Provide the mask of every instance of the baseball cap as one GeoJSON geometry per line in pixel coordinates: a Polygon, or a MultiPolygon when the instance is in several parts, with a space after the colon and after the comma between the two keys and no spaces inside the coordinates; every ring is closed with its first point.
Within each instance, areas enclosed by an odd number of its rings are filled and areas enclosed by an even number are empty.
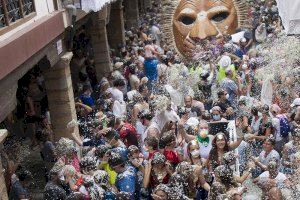
{"type": "Polygon", "coordinates": [[[231,58],[228,56],[222,56],[222,57],[219,62],[219,65],[224,68],[225,68],[231,65],[231,58]]]}

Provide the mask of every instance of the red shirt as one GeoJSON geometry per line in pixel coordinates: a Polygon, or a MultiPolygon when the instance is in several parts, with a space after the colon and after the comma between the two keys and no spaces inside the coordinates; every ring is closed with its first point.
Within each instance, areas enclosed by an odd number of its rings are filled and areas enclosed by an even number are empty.
{"type": "Polygon", "coordinates": [[[126,146],[126,147],[130,147],[128,146],[133,145],[138,146],[137,132],[135,127],[131,124],[126,122],[126,124],[125,122],[121,128],[120,127],[119,133],[120,137],[126,146]]]}
{"type": "Polygon", "coordinates": [[[176,165],[179,163],[180,163],[179,157],[177,152],[176,152],[172,150],[170,150],[164,149],[164,152],[163,153],[167,160],[170,161],[171,164],[176,165]]]}

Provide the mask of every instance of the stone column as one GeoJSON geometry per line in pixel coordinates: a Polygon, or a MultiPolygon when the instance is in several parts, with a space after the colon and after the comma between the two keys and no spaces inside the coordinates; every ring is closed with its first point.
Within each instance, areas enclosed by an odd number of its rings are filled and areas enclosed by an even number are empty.
{"type": "Polygon", "coordinates": [[[95,66],[98,80],[99,80],[108,73],[112,70],[111,66],[109,50],[110,50],[108,42],[106,26],[106,22],[107,16],[106,8],[103,8],[102,10],[96,13],[93,13],[92,20],[92,25],[89,30],[90,32],[92,44],[93,45],[94,55],[95,66]]]}
{"type": "Polygon", "coordinates": [[[2,122],[16,107],[17,103],[16,94],[18,86],[17,82],[18,78],[16,73],[11,73],[0,81],[0,122],[2,122]]]}
{"type": "MultiPolygon", "coordinates": [[[[46,88],[48,99],[51,120],[52,126],[53,124],[54,137],[57,142],[61,137],[72,138],[67,128],[67,124],[74,119],[77,120],[74,98],[71,76],[70,69],[70,62],[72,58],[73,54],[72,52],[67,52],[62,56],[57,64],[53,67],[44,72],[45,78],[46,88]]],[[[74,130],[78,133],[78,127],[74,130]]]]}
{"type": "Polygon", "coordinates": [[[125,18],[126,18],[125,22],[127,30],[128,29],[130,29],[132,27],[138,27],[139,13],[138,0],[124,0],[125,18]]]}
{"type": "MultiPolygon", "coordinates": [[[[3,167],[2,168],[1,154],[0,157],[0,199],[3,200],[8,200],[7,190],[5,182],[3,167]]],[[[4,140],[7,136],[8,135],[8,131],[5,129],[1,129],[0,132],[0,144],[1,146],[4,141],[4,140]]]]}
{"type": "Polygon", "coordinates": [[[112,4],[111,5],[110,18],[110,22],[108,25],[108,38],[111,48],[116,49],[117,49],[119,43],[120,44],[125,45],[125,35],[124,20],[123,11],[122,0],[119,0],[112,4]]]}
{"type": "Polygon", "coordinates": [[[144,13],[145,13],[145,9],[144,0],[138,0],[139,2],[139,7],[141,12],[144,13]]]}
{"type": "Polygon", "coordinates": [[[151,2],[152,4],[151,0],[143,0],[144,2],[145,9],[153,7],[152,6],[151,2]]]}

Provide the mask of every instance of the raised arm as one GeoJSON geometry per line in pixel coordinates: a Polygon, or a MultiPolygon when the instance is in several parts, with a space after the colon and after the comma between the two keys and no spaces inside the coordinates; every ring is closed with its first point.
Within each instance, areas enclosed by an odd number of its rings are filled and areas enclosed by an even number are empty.
{"type": "Polygon", "coordinates": [[[149,160],[148,164],[145,166],[145,168],[143,182],[143,186],[144,188],[148,188],[150,181],[151,170],[152,168],[151,164],[152,160],[149,160]]]}
{"type": "Polygon", "coordinates": [[[199,173],[198,179],[199,177],[199,182],[202,188],[203,188],[207,191],[210,191],[210,185],[207,183],[203,174],[202,168],[201,166],[198,170],[198,175],[199,173]]]}
{"type": "Polygon", "coordinates": [[[94,110],[89,106],[79,102],[76,102],[75,105],[78,106],[82,107],[87,113],[90,113],[94,110]]]}
{"type": "Polygon", "coordinates": [[[185,130],[184,129],[184,124],[186,123],[188,116],[186,115],[184,115],[180,120],[178,124],[178,128],[179,134],[181,134],[183,138],[184,138],[187,143],[191,141],[192,140],[196,139],[196,136],[187,134],[185,130]]]}
{"type": "Polygon", "coordinates": [[[255,163],[252,161],[251,160],[248,164],[248,170],[244,172],[242,176],[234,176],[234,177],[237,182],[242,184],[249,176],[251,174],[252,170],[255,166],[255,163]]]}
{"type": "Polygon", "coordinates": [[[240,145],[244,138],[244,134],[243,134],[241,126],[243,125],[240,123],[239,124],[237,128],[236,127],[237,141],[231,142],[229,144],[230,149],[233,150],[235,149],[240,145]]]}
{"type": "Polygon", "coordinates": [[[138,118],[138,116],[139,110],[137,106],[135,105],[133,108],[132,116],[131,120],[132,124],[135,124],[138,118]]]}

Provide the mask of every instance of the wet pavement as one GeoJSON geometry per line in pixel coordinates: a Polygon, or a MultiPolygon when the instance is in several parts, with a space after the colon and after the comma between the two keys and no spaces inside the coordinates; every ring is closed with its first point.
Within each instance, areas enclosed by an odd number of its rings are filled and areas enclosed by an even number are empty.
{"type": "Polygon", "coordinates": [[[33,180],[31,184],[29,189],[31,194],[32,194],[32,199],[37,200],[43,199],[43,192],[46,182],[43,161],[40,155],[40,150],[39,146],[37,146],[33,149],[29,149],[30,142],[27,140],[22,142],[22,145],[20,151],[22,155],[21,165],[25,167],[27,170],[31,172],[33,176],[33,180]]]}

